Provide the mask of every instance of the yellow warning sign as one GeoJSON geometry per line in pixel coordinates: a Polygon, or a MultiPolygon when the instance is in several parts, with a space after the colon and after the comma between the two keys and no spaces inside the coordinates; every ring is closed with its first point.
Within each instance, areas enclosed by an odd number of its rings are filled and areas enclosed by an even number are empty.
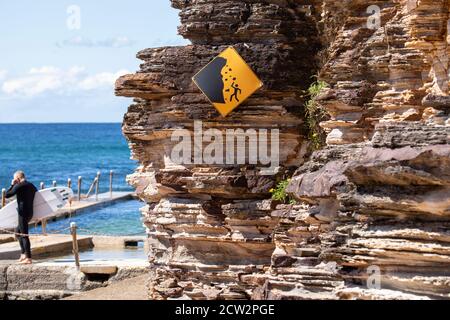
{"type": "Polygon", "coordinates": [[[261,81],[233,47],[229,47],[218,56],[193,77],[194,82],[207,97],[218,111],[225,117],[235,109],[255,92],[264,85],[261,81]]]}

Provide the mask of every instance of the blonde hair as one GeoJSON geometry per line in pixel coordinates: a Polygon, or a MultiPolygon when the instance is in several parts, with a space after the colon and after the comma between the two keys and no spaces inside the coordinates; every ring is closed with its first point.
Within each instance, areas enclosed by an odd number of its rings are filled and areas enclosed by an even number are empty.
{"type": "Polygon", "coordinates": [[[14,175],[16,178],[16,176],[20,179],[25,179],[26,177],[24,172],[20,170],[18,171],[16,171],[14,175]]]}

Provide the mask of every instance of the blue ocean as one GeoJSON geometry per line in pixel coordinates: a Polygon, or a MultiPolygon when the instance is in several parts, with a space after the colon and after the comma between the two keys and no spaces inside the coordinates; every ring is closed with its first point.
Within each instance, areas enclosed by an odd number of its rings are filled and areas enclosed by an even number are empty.
{"type": "MultiPolygon", "coordinates": [[[[22,170],[26,173],[27,179],[38,187],[42,181],[47,186],[51,186],[53,180],[59,185],[66,185],[68,177],[72,179],[74,192],[76,192],[78,175],[83,177],[82,192],[86,193],[98,172],[100,172],[100,192],[107,192],[109,188],[109,171],[114,170],[113,191],[127,191],[132,189],[125,181],[127,175],[133,172],[137,165],[135,161],[130,160],[130,152],[126,140],[121,133],[121,124],[0,124],[0,188],[7,188],[15,171],[22,170]]],[[[143,231],[139,209],[143,204],[136,201],[129,201],[102,209],[97,212],[86,213],[72,219],[83,226],[97,232],[114,235],[123,234],[133,234],[143,231]]],[[[49,232],[53,228],[57,228],[64,224],[64,220],[49,224],[49,232]]]]}
{"type": "Polygon", "coordinates": [[[17,170],[23,170],[27,175],[28,180],[39,186],[40,182],[44,182],[49,187],[54,179],[59,184],[66,184],[68,177],[72,179],[76,185],[77,177],[82,175],[84,182],[84,187],[89,187],[99,170],[102,174],[100,181],[100,189],[105,192],[109,187],[109,170],[115,170],[114,190],[120,191],[131,190],[125,181],[126,175],[132,173],[136,165],[134,161],[130,160],[130,152],[126,141],[121,132],[121,124],[0,124],[0,185],[4,187],[9,186],[12,174],[17,170]]]}

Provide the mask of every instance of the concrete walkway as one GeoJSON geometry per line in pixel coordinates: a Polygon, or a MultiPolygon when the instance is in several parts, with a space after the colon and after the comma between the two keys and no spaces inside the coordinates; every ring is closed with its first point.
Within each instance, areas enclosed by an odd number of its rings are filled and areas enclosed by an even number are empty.
{"type": "Polygon", "coordinates": [[[125,280],[115,283],[103,288],[99,288],[63,299],[64,300],[148,300],[146,285],[147,277],[149,276],[145,275],[125,280]]]}

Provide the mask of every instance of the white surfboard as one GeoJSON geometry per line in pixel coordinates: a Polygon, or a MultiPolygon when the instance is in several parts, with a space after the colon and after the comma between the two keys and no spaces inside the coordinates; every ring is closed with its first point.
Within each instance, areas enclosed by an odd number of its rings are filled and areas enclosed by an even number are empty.
{"type": "MultiPolygon", "coordinates": [[[[73,192],[70,188],[62,187],[55,187],[42,190],[36,193],[34,201],[33,217],[30,223],[33,223],[49,217],[54,213],[65,206],[73,196],[73,192]]],[[[16,199],[0,210],[0,228],[7,229],[12,229],[18,227],[18,207],[16,199]]]]}

